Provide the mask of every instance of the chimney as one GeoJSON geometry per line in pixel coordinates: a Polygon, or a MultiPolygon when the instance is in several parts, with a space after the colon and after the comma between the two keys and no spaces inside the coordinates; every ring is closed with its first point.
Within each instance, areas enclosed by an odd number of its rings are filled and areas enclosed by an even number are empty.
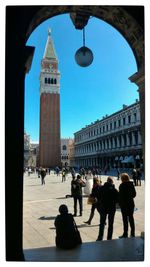
{"type": "Polygon", "coordinates": [[[127,105],[123,104],[123,109],[127,108],[127,105]]]}

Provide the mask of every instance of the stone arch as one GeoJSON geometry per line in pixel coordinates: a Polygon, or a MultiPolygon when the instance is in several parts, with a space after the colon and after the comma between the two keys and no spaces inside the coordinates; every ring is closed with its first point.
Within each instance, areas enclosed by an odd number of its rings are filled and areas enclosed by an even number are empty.
{"type": "MultiPolygon", "coordinates": [[[[134,54],[136,60],[138,72],[129,77],[130,81],[135,83],[139,88],[139,94],[141,110],[142,137],[143,149],[143,156],[145,153],[145,87],[144,64],[144,23],[138,23],[140,20],[140,16],[137,9],[134,13],[134,6],[78,6],[45,6],[40,8],[35,14],[29,24],[26,33],[26,42],[33,30],[41,23],[48,19],[61,14],[69,13],[76,28],[81,29],[86,25],[90,16],[93,16],[104,21],[108,23],[118,30],[123,36],[126,40],[130,46],[134,54]],[[76,17],[79,20],[76,23],[76,17]]],[[[144,9],[142,15],[142,17],[144,13],[144,9]]],[[[141,6],[138,8],[142,8],[141,6]]]]}
{"type": "Polygon", "coordinates": [[[45,6],[40,9],[35,15],[31,21],[26,34],[26,41],[32,32],[39,24],[52,17],[62,14],[69,13],[74,15],[78,13],[84,19],[88,21],[88,16],[93,16],[97,18],[105,21],[110,24],[115,28],[122,34],[129,44],[135,56],[138,68],[144,65],[144,33],[142,27],[138,23],[123,7],[117,6],[45,6]]]}
{"type": "MultiPolygon", "coordinates": [[[[6,52],[5,71],[6,75],[5,80],[5,125],[6,129],[5,134],[5,189],[6,211],[6,261],[23,261],[24,257],[22,245],[22,228],[23,224],[22,220],[23,204],[23,153],[24,145],[23,141],[24,127],[24,83],[25,75],[29,72],[34,52],[34,47],[26,45],[27,40],[34,29],[41,23],[47,19],[57,15],[68,13],[74,15],[78,12],[78,16],[85,20],[89,16],[94,16],[109,23],[117,29],[126,39],[134,53],[139,71],[130,77],[131,82],[135,83],[139,86],[139,90],[141,110],[141,120],[142,124],[141,131],[143,145],[144,147],[145,117],[145,112],[144,108],[145,100],[144,73],[144,29],[143,20],[144,12],[142,6],[57,6],[6,6],[6,52]],[[12,218],[12,209],[13,211],[13,221],[12,218]]],[[[105,165],[105,158],[101,158],[101,164],[105,165]]],[[[144,148],[143,146],[143,161],[144,161],[144,148]]],[[[90,158],[89,165],[91,166],[92,162],[90,158]]]]}

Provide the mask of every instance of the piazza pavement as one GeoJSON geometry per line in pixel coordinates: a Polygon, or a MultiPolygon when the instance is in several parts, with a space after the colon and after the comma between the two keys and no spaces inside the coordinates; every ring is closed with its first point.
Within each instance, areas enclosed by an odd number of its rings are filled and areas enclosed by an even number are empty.
{"type": "MultiPolygon", "coordinates": [[[[104,240],[96,242],[99,226],[99,215],[96,210],[91,225],[86,225],[83,221],[87,221],[89,217],[91,206],[87,202],[87,196],[83,194],[83,215],[75,217],[75,220],[81,235],[83,243],[82,245],[73,250],[65,251],[56,248],[55,243],[55,232],[54,221],[57,215],[59,214],[58,209],[61,204],[65,204],[68,206],[69,212],[73,214],[73,199],[64,197],[71,192],[71,181],[72,179],[70,174],[67,175],[66,182],[61,182],[61,173],[58,177],[53,171],[51,174],[46,176],[45,181],[45,185],[41,185],[41,180],[36,173],[31,173],[29,177],[27,173],[24,174],[23,214],[23,248],[26,261],[50,261],[54,262],[61,261],[59,262],[76,261],[142,261],[144,256],[144,239],[140,237],[144,230],[144,214],[145,184],[143,180],[141,186],[136,186],[137,195],[135,199],[135,213],[134,213],[136,233],[136,238],[128,238],[120,239],[118,238],[123,232],[122,218],[120,209],[117,209],[115,216],[114,225],[113,240],[106,241],[107,229],[107,223],[105,227],[104,240]]],[[[118,189],[120,183],[115,176],[113,176],[115,187],[118,189]]],[[[102,185],[107,179],[108,175],[101,175],[102,185]]]]}

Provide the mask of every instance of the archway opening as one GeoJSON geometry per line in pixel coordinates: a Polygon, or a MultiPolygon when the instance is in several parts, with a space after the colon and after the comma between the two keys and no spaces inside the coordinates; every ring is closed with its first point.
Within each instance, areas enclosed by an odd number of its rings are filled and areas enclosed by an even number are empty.
{"type": "Polygon", "coordinates": [[[33,50],[32,47],[25,47],[26,40],[32,31],[43,21],[56,15],[71,12],[80,12],[83,14],[87,13],[98,18],[103,19],[116,27],[128,41],[135,52],[138,63],[138,72],[130,79],[139,86],[139,91],[140,99],[143,137],[144,139],[144,122],[145,118],[144,107],[145,100],[144,75],[144,49],[144,7],[142,6],[7,6],[6,9],[6,80],[6,141],[6,193],[6,256],[7,260],[24,260],[22,248],[22,206],[23,184],[23,177],[22,173],[23,167],[23,139],[24,125],[23,121],[24,109],[24,76],[30,64],[31,55],[33,50]],[[12,168],[13,170],[13,179],[9,179],[12,175],[12,168]],[[130,23],[126,24],[124,18],[130,23]],[[14,90],[12,90],[12,84],[14,84],[14,90]],[[13,221],[12,218],[12,209],[13,211],[13,221]],[[15,121],[11,119],[15,117],[15,121]]]}
{"type": "MultiPolygon", "coordinates": [[[[92,17],[86,27],[87,41],[88,46],[92,48],[94,53],[94,61],[92,65],[85,69],[79,67],[76,63],[74,57],[76,51],[82,44],[82,31],[75,29],[68,15],[60,15],[44,22],[33,32],[28,41],[27,45],[36,47],[34,56],[31,70],[26,76],[26,99],[30,100],[25,107],[26,112],[25,117],[25,129],[27,128],[31,133],[31,128],[28,128],[29,115],[32,120],[31,124],[34,125],[34,121],[36,121],[36,129],[34,130],[37,134],[32,136],[32,140],[37,141],[39,138],[38,134],[39,124],[38,120],[39,116],[39,76],[41,67],[40,62],[43,57],[49,24],[52,29],[52,37],[54,41],[55,47],[59,60],[59,66],[61,74],[61,95],[62,129],[66,119],[66,126],[69,121],[65,117],[65,107],[69,117],[70,116],[69,111],[72,107],[72,99],[77,100],[74,107],[79,123],[78,100],[81,104],[84,99],[83,118],[88,117],[88,120],[84,123],[88,124],[93,121],[106,115],[115,112],[121,108],[123,104],[130,105],[138,98],[137,87],[136,85],[131,83],[128,78],[137,71],[136,60],[129,45],[120,33],[110,25],[103,21],[92,17]],[[106,100],[112,100],[113,109],[104,104],[109,102],[106,100]],[[92,114],[97,110],[95,117],[92,114]],[[114,97],[117,91],[118,97],[114,97]],[[33,100],[29,95],[33,94],[33,100]],[[58,43],[60,39],[62,43],[58,43]],[[71,82],[75,80],[75,84],[71,82]],[[103,94],[104,95],[103,102],[102,100],[103,94]],[[32,107],[34,107],[35,113],[32,108],[32,107]],[[98,108],[100,104],[102,107],[98,108]],[[122,52],[124,49],[124,55],[122,52]],[[91,109],[89,106],[89,100],[91,109]],[[96,94],[98,98],[95,97],[96,94]]],[[[68,132],[69,136],[70,136],[85,125],[81,123],[76,127],[68,132]]],[[[62,131],[62,136],[66,136],[66,133],[62,131]]],[[[75,116],[75,112],[73,117],[71,117],[72,123],[75,116]]]]}
{"type": "MultiPolygon", "coordinates": [[[[59,61],[59,69],[61,73],[61,113],[62,137],[73,137],[73,133],[79,130],[94,121],[101,118],[106,115],[110,115],[121,109],[123,104],[129,105],[133,103],[138,97],[137,89],[136,85],[130,83],[128,79],[131,75],[137,71],[136,61],[129,45],[119,32],[105,22],[93,17],[89,21],[88,25],[86,27],[88,46],[94,51],[94,60],[92,65],[86,69],[83,69],[76,65],[74,58],[75,51],[82,45],[82,32],[75,30],[71,21],[68,15],[62,15],[50,19],[41,24],[32,34],[28,40],[27,45],[37,46],[35,45],[40,42],[39,50],[35,51],[35,54],[30,73],[31,77],[26,77],[26,90],[28,86],[28,91],[26,91],[26,103],[28,102],[30,110],[27,111],[25,125],[29,122],[29,118],[33,117],[33,121],[29,124],[32,126],[35,120],[39,121],[39,84],[40,62],[42,58],[46,41],[48,28],[51,27],[52,31],[52,35],[59,61]],[[35,64],[37,67],[37,75],[35,72],[35,64]],[[33,97],[29,97],[31,93],[33,97]],[[29,105],[29,100],[31,101],[29,105]],[[33,116],[35,114],[35,119],[33,116]]],[[[32,140],[38,141],[38,130],[39,126],[38,123],[34,127],[34,131],[37,130],[37,135],[31,135],[32,140]]],[[[28,132],[29,127],[26,126],[26,131],[28,132]]],[[[45,214],[41,214],[41,218],[45,214]]]]}

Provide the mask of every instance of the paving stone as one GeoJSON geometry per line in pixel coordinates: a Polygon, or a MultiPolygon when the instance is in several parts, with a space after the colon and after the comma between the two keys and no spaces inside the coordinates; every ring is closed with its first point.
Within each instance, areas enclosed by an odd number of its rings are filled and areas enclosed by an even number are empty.
{"type": "MultiPolygon", "coordinates": [[[[60,250],[56,249],[55,242],[55,232],[54,221],[59,212],[58,209],[61,204],[67,204],[70,213],[73,213],[73,198],[65,198],[66,194],[70,194],[72,176],[68,175],[66,182],[62,183],[61,181],[61,177],[53,174],[46,176],[46,184],[42,186],[40,180],[35,173],[29,176],[25,173],[24,178],[24,193],[23,216],[23,246],[25,253],[25,258],[28,260],[39,261],[40,256],[36,256],[39,248],[43,248],[40,253],[47,255],[48,251],[52,251],[51,260],[47,257],[44,261],[52,261],[55,257],[55,261],[57,261],[56,256],[60,256],[61,262],[65,259],[59,254],[61,254],[60,250]]],[[[91,206],[87,204],[87,197],[83,196],[83,205],[84,209],[82,217],[74,217],[80,232],[83,242],[81,252],[79,258],[79,247],[72,255],[73,259],[77,261],[85,259],[84,249],[91,249],[91,244],[95,248],[99,242],[95,242],[98,236],[99,222],[99,215],[97,211],[95,211],[95,215],[90,226],[84,223],[89,217],[91,206]]],[[[134,214],[136,229],[136,235],[138,238],[140,244],[143,244],[140,237],[141,234],[144,230],[144,200],[145,190],[144,181],[142,181],[142,186],[136,186],[137,195],[135,199],[135,203],[136,209],[134,214]]],[[[122,218],[120,210],[117,210],[115,216],[113,238],[111,246],[116,246],[117,250],[120,243],[125,241],[119,241],[118,236],[122,234],[122,218]]],[[[101,244],[109,244],[106,240],[107,232],[107,225],[105,226],[104,239],[101,244]]],[[[114,181],[117,190],[120,183],[115,176],[114,181]]],[[[96,258],[95,261],[105,261],[104,257],[101,254],[101,257],[96,258]]],[[[101,179],[103,183],[107,180],[107,176],[102,175],[101,179]]],[[[130,241],[133,246],[133,242],[138,246],[138,241],[130,241]]],[[[71,256],[66,256],[66,261],[69,261],[71,256]]],[[[94,255],[88,257],[91,262],[94,256],[94,255]]],[[[124,261],[124,256],[119,256],[118,260],[122,258],[124,261]]],[[[112,256],[112,261],[118,256],[112,256]]],[[[41,262],[43,259],[43,254],[41,254],[41,262]]],[[[143,256],[138,257],[141,261],[143,256]]],[[[136,258],[135,254],[132,258],[136,258]]],[[[132,255],[129,255],[130,260],[132,255]]]]}

